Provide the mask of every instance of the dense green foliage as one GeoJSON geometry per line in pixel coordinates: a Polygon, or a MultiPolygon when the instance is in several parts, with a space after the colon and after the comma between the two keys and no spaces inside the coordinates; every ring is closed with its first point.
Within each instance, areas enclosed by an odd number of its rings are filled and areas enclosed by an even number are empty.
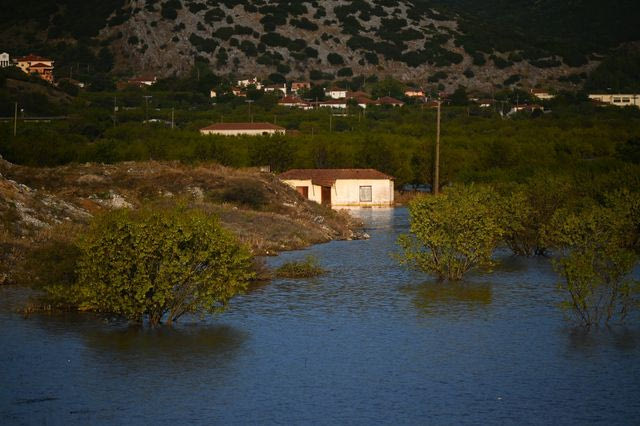
{"type": "Polygon", "coordinates": [[[409,206],[411,222],[410,231],[412,235],[404,235],[398,240],[405,253],[402,261],[422,271],[436,275],[440,279],[455,281],[462,279],[467,272],[475,268],[487,268],[493,265],[491,257],[504,232],[501,226],[497,198],[491,188],[476,186],[456,186],[449,189],[441,196],[425,196],[414,199],[409,206]]]}
{"type": "MultiPolygon", "coordinates": [[[[65,257],[65,263],[75,263],[74,275],[69,276],[70,268],[54,268],[67,273],[59,274],[59,280],[44,286],[51,300],[84,309],[118,315],[135,322],[146,320],[154,327],[164,320],[169,325],[186,313],[201,314],[222,309],[234,295],[244,290],[251,276],[251,257],[247,249],[237,243],[232,235],[220,227],[218,220],[202,212],[179,208],[171,210],[145,209],[140,211],[116,210],[96,218],[72,249],[68,248],[61,252],[66,256],[71,250],[74,255],[65,257]]],[[[45,264],[51,264],[51,248],[46,246],[39,250],[48,253],[45,264]]]]}
{"type": "MultiPolygon", "coordinates": [[[[275,97],[255,95],[252,105],[224,94],[217,105],[211,106],[204,95],[191,91],[173,91],[133,89],[114,93],[83,93],[70,104],[48,108],[41,95],[22,93],[19,98],[0,87],[0,97],[5,116],[13,114],[13,99],[19,100],[26,116],[68,113],[69,120],[49,123],[18,123],[17,137],[12,136],[12,123],[0,124],[0,155],[15,163],[44,166],[91,161],[108,163],[129,160],[179,160],[187,162],[214,161],[237,167],[270,165],[275,172],[291,168],[326,167],[372,167],[395,176],[397,189],[408,183],[431,183],[435,129],[435,111],[411,105],[400,108],[373,107],[364,111],[352,105],[346,116],[331,116],[328,110],[301,111],[277,107],[275,97]],[[214,122],[249,121],[249,108],[254,121],[274,122],[298,133],[290,136],[229,138],[216,136],[202,137],[197,130],[214,122]],[[157,124],[143,124],[146,112],[145,95],[149,95],[148,119],[165,120],[157,124]],[[176,128],[169,127],[173,106],[176,128]],[[120,110],[113,116],[114,97],[120,110]]],[[[561,176],[575,194],[596,197],[624,184],[640,187],[640,111],[633,109],[599,108],[577,99],[563,104],[567,98],[562,97],[551,106],[553,113],[538,116],[523,114],[506,120],[490,111],[476,114],[467,107],[444,107],[442,121],[441,176],[443,182],[524,183],[536,176],[548,174],[561,176]]],[[[380,95],[394,94],[401,89],[392,79],[368,84],[366,88],[380,95]]],[[[183,82],[158,82],[179,87],[183,82]]]]}
{"type": "Polygon", "coordinates": [[[637,194],[626,192],[619,192],[610,197],[604,205],[591,206],[575,213],[564,210],[559,210],[546,230],[546,238],[548,243],[558,248],[558,255],[553,262],[555,268],[563,279],[558,286],[566,297],[563,306],[575,314],[582,325],[591,326],[614,321],[623,321],[630,311],[637,309],[640,304],[640,281],[634,280],[630,275],[639,258],[638,233],[640,226],[640,199],[637,194]]]}

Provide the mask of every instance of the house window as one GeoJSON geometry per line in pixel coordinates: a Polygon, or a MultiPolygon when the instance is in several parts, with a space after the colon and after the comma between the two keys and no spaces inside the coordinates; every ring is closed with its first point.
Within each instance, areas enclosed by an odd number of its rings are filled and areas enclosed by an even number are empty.
{"type": "Polygon", "coordinates": [[[360,202],[372,202],[372,187],[370,186],[360,186],[359,188],[360,202]]]}

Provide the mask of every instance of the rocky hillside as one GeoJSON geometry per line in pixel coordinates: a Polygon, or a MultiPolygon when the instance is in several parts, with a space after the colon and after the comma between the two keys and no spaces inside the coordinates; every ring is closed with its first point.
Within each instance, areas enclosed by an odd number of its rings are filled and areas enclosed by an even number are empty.
{"type": "Polygon", "coordinates": [[[390,74],[399,79],[425,84],[441,85],[450,91],[459,85],[486,90],[520,82],[528,86],[573,84],[581,82],[589,71],[616,47],[640,39],[640,31],[633,21],[640,11],[636,1],[626,0],[603,2],[591,0],[558,1],[496,0],[333,0],[321,1],[247,0],[112,0],[103,2],[94,10],[78,0],[56,2],[58,6],[27,0],[19,5],[9,2],[5,33],[20,22],[28,21],[19,32],[23,47],[26,39],[50,43],[71,38],[94,37],[93,51],[106,46],[115,57],[115,70],[127,73],[152,72],[162,76],[184,73],[192,68],[195,61],[202,61],[218,72],[269,77],[274,81],[298,78],[316,80],[390,74]],[[33,2],[31,15],[22,10],[33,2]],[[35,27],[43,30],[35,36],[35,27]]]}
{"type": "Polygon", "coordinates": [[[335,239],[356,239],[365,236],[360,229],[361,223],[344,213],[340,213],[301,198],[294,190],[278,181],[274,175],[250,170],[231,169],[216,165],[186,166],[176,163],[120,163],[116,165],[85,164],[52,168],[33,168],[17,166],[0,159],[0,277],[0,284],[7,279],[12,265],[20,255],[21,247],[36,244],[48,235],[51,228],[83,226],[95,214],[106,209],[123,208],[136,208],[145,203],[165,205],[183,203],[197,207],[218,216],[225,227],[231,230],[257,254],[273,254],[335,239]]]}

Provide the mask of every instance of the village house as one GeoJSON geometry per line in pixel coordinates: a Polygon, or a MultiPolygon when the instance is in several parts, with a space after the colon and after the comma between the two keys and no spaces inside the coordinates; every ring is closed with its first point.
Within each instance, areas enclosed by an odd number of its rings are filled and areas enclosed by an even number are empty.
{"type": "Polygon", "coordinates": [[[10,66],[11,64],[10,60],[10,56],[8,53],[4,52],[2,53],[0,53],[0,68],[4,68],[10,66]]]}
{"type": "Polygon", "coordinates": [[[37,74],[41,78],[51,83],[53,82],[53,71],[54,67],[53,65],[54,61],[49,59],[32,54],[23,57],[17,58],[16,62],[18,67],[24,72],[28,74],[37,74]]]}
{"type": "Polygon", "coordinates": [[[275,93],[282,96],[286,96],[287,94],[287,88],[286,83],[281,84],[283,85],[275,84],[277,85],[269,85],[264,87],[264,92],[267,93],[275,93]]]}
{"type": "Polygon", "coordinates": [[[263,86],[262,86],[261,82],[256,78],[258,77],[255,77],[246,79],[238,80],[237,82],[237,86],[242,88],[246,88],[249,86],[254,86],[257,90],[261,90],[263,86]]]}
{"type": "Polygon", "coordinates": [[[256,136],[283,134],[287,133],[285,128],[269,123],[263,122],[261,123],[217,123],[200,129],[200,133],[203,135],[212,135],[235,136],[243,135],[256,136]]]}
{"type": "Polygon", "coordinates": [[[395,107],[400,107],[404,105],[404,102],[401,101],[395,98],[389,96],[385,96],[380,98],[375,101],[379,105],[387,105],[395,107]]]}
{"type": "Polygon", "coordinates": [[[325,89],[325,96],[326,96],[332,99],[343,99],[347,97],[348,91],[345,89],[335,88],[325,89]]]}
{"type": "Polygon", "coordinates": [[[539,89],[535,89],[535,88],[530,90],[531,95],[541,100],[549,100],[554,98],[556,96],[546,91],[548,90],[539,89]]]}
{"type": "Polygon", "coordinates": [[[374,169],[293,169],[279,175],[279,179],[293,188],[305,198],[335,208],[362,207],[391,207],[394,203],[394,178],[374,169]]]}
{"type": "Polygon", "coordinates": [[[406,90],[404,93],[405,96],[411,98],[423,98],[426,96],[425,95],[424,91],[420,90],[406,90]]]}
{"type": "Polygon", "coordinates": [[[480,99],[476,102],[479,108],[490,108],[494,106],[495,102],[493,99],[480,99]]]}
{"type": "Polygon", "coordinates": [[[310,90],[312,85],[308,82],[292,82],[291,87],[291,91],[293,94],[297,94],[301,90],[310,90]]]}
{"type": "Polygon", "coordinates": [[[536,104],[522,104],[524,105],[519,105],[513,106],[510,110],[507,115],[511,115],[520,112],[527,112],[531,113],[537,110],[543,112],[544,112],[544,107],[540,105],[536,104]]]}
{"type": "Polygon", "coordinates": [[[127,85],[141,87],[150,86],[154,85],[157,81],[157,77],[154,75],[142,75],[144,76],[135,77],[128,80],[126,81],[127,85]]]}
{"type": "Polygon", "coordinates": [[[612,105],[622,107],[629,106],[633,106],[640,107],[640,95],[636,94],[589,94],[589,99],[596,102],[600,103],[604,105],[612,105]]]}
{"type": "Polygon", "coordinates": [[[341,99],[331,99],[324,101],[318,102],[317,105],[322,108],[344,109],[347,109],[347,101],[346,97],[341,99]]]}
{"type": "Polygon", "coordinates": [[[305,110],[309,110],[314,108],[312,104],[294,96],[286,96],[277,102],[279,106],[294,108],[299,108],[305,110]]]}

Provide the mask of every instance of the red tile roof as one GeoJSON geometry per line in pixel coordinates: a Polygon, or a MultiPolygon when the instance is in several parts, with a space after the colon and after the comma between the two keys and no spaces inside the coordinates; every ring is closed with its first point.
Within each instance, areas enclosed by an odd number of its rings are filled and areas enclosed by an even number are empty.
{"type": "Polygon", "coordinates": [[[285,97],[279,100],[278,103],[281,104],[307,104],[307,102],[306,102],[301,99],[297,97],[291,96],[285,96],[285,97]]]}
{"type": "Polygon", "coordinates": [[[377,100],[380,104],[391,104],[404,105],[404,102],[401,101],[395,98],[388,96],[384,96],[386,97],[382,97],[377,100]]]}
{"type": "Polygon", "coordinates": [[[53,68],[52,66],[41,63],[38,63],[30,65],[30,68],[53,68]]]}
{"type": "Polygon", "coordinates": [[[23,57],[17,58],[17,61],[24,62],[37,62],[35,61],[42,62],[54,62],[51,60],[34,54],[30,54],[23,57]]]}
{"type": "Polygon", "coordinates": [[[278,130],[283,131],[287,129],[270,123],[263,122],[261,123],[218,123],[205,127],[199,130],[278,130]]]}
{"type": "Polygon", "coordinates": [[[292,169],[279,175],[279,179],[286,180],[292,179],[301,180],[312,180],[312,183],[321,186],[331,186],[339,179],[354,179],[377,180],[393,180],[393,177],[383,173],[374,169],[292,169]]]}

